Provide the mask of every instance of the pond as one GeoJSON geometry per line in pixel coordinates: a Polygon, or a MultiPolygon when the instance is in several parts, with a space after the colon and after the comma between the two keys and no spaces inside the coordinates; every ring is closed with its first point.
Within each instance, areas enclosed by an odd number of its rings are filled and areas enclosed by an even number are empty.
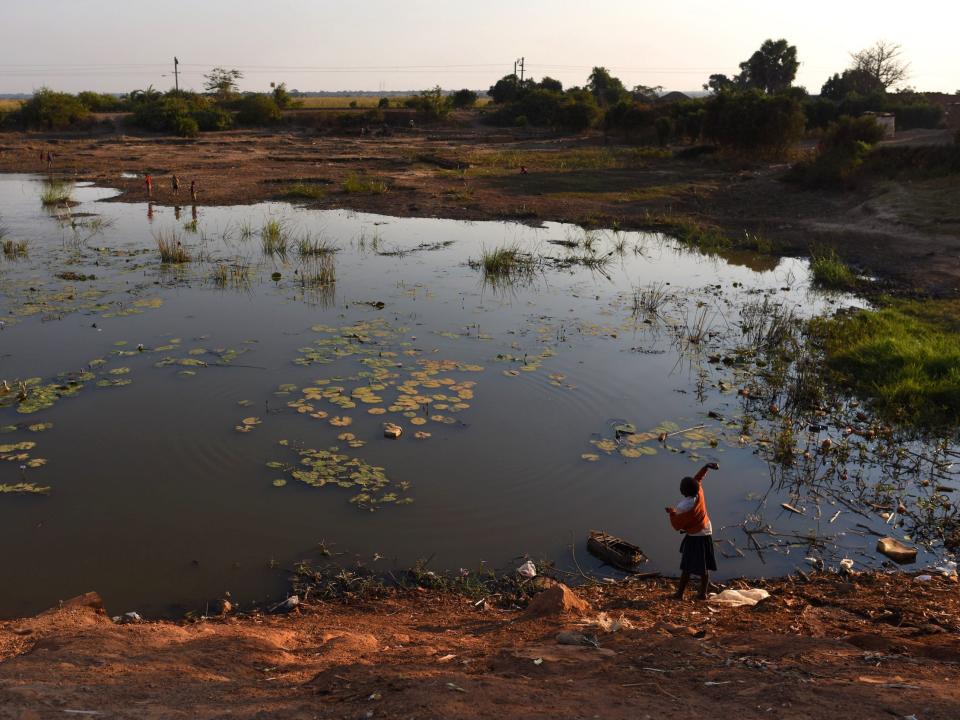
{"type": "Polygon", "coordinates": [[[856,298],[813,292],[805,260],[752,257],[724,259],[697,254],[658,234],[599,231],[552,223],[467,222],[312,210],[282,203],[182,209],[112,202],[113,190],[74,186],[74,205],[42,206],[40,177],[0,176],[0,223],[7,239],[27,242],[0,259],[0,376],[11,390],[0,401],[0,441],[8,461],[0,463],[0,484],[45,492],[0,493],[0,541],[6,549],[0,586],[0,617],[34,612],[93,588],[102,594],[111,612],[179,613],[230,592],[240,605],[283,596],[287,569],[325,548],[388,570],[428,558],[433,569],[513,568],[522,554],[572,569],[571,541],[582,569],[602,570],[583,548],[589,530],[602,529],[638,543],[650,558],[649,569],[677,572],[679,539],[663,510],[679,500],[679,479],[711,460],[721,464],[704,486],[721,556],[718,577],[780,574],[807,563],[805,547],[783,542],[763,553],[740,526],[762,516],[782,534],[833,533],[826,555],[878,563],[870,533],[852,533],[863,519],[833,498],[796,508],[797,495],[777,480],[767,452],[749,437],[743,369],[718,359],[746,337],[744,314],[765,307],[800,318],[860,303],[856,298]],[[504,246],[539,259],[522,271],[491,282],[475,264],[482,254],[504,246]],[[157,238],[185,250],[192,262],[161,263],[157,238]],[[271,234],[288,242],[286,254],[263,249],[271,234]],[[384,438],[384,421],[402,426],[400,439],[384,438]]]}

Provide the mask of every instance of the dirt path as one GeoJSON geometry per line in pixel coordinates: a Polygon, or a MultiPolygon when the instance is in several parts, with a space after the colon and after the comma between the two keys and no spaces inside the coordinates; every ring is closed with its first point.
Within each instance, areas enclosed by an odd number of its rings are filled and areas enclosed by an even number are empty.
{"type": "Polygon", "coordinates": [[[592,607],[583,614],[550,612],[539,618],[517,611],[478,608],[465,599],[424,592],[347,605],[316,604],[290,616],[230,617],[187,625],[168,622],[116,625],[100,611],[96,596],[83,597],[34,618],[0,623],[0,718],[275,718],[658,718],[662,717],[815,718],[956,718],[960,700],[960,599],[957,584],[942,578],[923,583],[906,576],[861,576],[850,581],[822,574],[808,582],[785,580],[766,583],[772,597],[753,608],[713,608],[704,603],[668,601],[666,580],[580,589],[592,607]],[[563,631],[596,635],[600,648],[557,643],[563,631]],[[633,626],[611,633],[589,624],[602,611],[633,626]]]}
{"type": "Polygon", "coordinates": [[[202,135],[197,141],[150,135],[109,134],[97,136],[59,137],[19,133],[0,134],[0,172],[46,172],[40,150],[55,151],[55,171],[122,190],[119,201],[146,201],[144,181],[120,173],[152,173],[155,203],[190,205],[186,186],[197,180],[200,205],[242,204],[285,197],[293,185],[308,185],[322,196],[306,202],[320,208],[347,208],[401,216],[432,216],[469,219],[518,219],[529,222],[554,220],[606,227],[648,228],[652,214],[681,215],[722,226],[732,235],[755,231],[772,240],[779,253],[806,255],[814,245],[831,245],[867,272],[884,277],[902,289],[949,297],[960,294],[960,185],[953,182],[890,184],[857,193],[820,193],[797,190],[779,180],[785,166],[736,168],[712,158],[684,160],[651,157],[626,163],[597,162],[598,153],[636,151],[628,146],[605,145],[602,138],[555,138],[473,125],[430,128],[383,137],[323,135],[311,130],[241,131],[202,135]],[[390,191],[371,194],[344,191],[343,182],[352,175],[384,181],[390,191]],[[170,174],[176,173],[185,181],[180,196],[172,195],[170,174]],[[527,166],[528,174],[519,174],[519,163],[527,166]]]}

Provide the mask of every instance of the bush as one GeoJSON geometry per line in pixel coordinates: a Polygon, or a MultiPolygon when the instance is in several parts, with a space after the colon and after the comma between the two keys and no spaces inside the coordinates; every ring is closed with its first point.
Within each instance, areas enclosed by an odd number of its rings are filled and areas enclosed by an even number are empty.
{"type": "Polygon", "coordinates": [[[662,147],[668,145],[673,134],[673,123],[670,117],[662,116],[655,121],[655,127],[657,135],[658,144],[662,147]]]}
{"type": "Polygon", "coordinates": [[[813,161],[805,161],[795,165],[789,178],[813,187],[834,186],[850,187],[853,183],[853,174],[858,169],[873,146],[883,138],[884,131],[871,116],[856,118],[844,116],[830,126],[826,131],[813,161]]]}
{"type": "Polygon", "coordinates": [[[704,135],[722,146],[730,147],[749,154],[782,156],[802,137],[805,125],[805,116],[800,103],[796,98],[786,95],[768,95],[756,90],[739,92],[723,92],[712,97],[705,103],[704,135]]]}
{"type": "Polygon", "coordinates": [[[126,110],[128,106],[126,102],[117,96],[106,93],[98,93],[90,91],[79,92],[77,96],[82,105],[92,112],[116,112],[126,110]]]}
{"type": "Polygon", "coordinates": [[[468,89],[462,89],[457,91],[452,95],[451,100],[452,106],[455,108],[470,108],[474,106],[478,99],[477,93],[468,89]]]}
{"type": "Polygon", "coordinates": [[[193,136],[199,131],[222,130],[229,129],[233,124],[232,114],[215,104],[210,98],[190,93],[168,93],[167,95],[138,102],[135,106],[132,123],[137,126],[156,132],[169,132],[189,137],[193,136]]]}
{"type": "Polygon", "coordinates": [[[390,104],[390,99],[387,97],[381,97],[378,102],[378,108],[385,109],[389,108],[390,104]]]}
{"type": "Polygon", "coordinates": [[[240,101],[237,119],[240,124],[251,126],[260,126],[273,124],[281,120],[282,114],[276,101],[272,96],[260,94],[246,96],[240,101]]]}
{"type": "Polygon", "coordinates": [[[24,103],[19,112],[20,123],[26,127],[49,130],[59,130],[68,128],[77,124],[88,116],[89,111],[80,101],[77,97],[68,93],[56,92],[47,88],[43,88],[34,94],[32,98],[24,103]]]}
{"type": "Polygon", "coordinates": [[[924,101],[920,101],[891,106],[891,111],[895,113],[897,130],[905,130],[918,128],[931,129],[939,127],[944,117],[944,109],[940,106],[924,101]]]}

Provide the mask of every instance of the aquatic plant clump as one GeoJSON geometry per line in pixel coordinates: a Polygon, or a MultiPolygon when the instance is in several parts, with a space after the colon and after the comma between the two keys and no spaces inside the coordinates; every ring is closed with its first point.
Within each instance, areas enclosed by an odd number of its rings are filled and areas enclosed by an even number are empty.
{"type": "Polygon", "coordinates": [[[389,191],[389,187],[384,181],[363,177],[355,173],[351,173],[344,181],[342,185],[344,191],[353,194],[383,194],[389,191]]]}
{"type": "Polygon", "coordinates": [[[189,263],[192,259],[190,253],[182,243],[180,235],[174,230],[162,230],[154,233],[154,239],[158,249],[162,263],[177,264],[189,263]]]}
{"type": "Polygon", "coordinates": [[[288,248],[288,229],[285,221],[276,219],[268,219],[263,224],[260,231],[260,236],[264,254],[271,256],[276,255],[285,256],[288,248]]]}
{"type": "Polygon", "coordinates": [[[413,499],[409,497],[400,497],[396,492],[386,489],[391,486],[402,492],[409,489],[409,482],[391,483],[383,467],[374,466],[361,459],[339,452],[339,448],[335,446],[328,449],[304,449],[299,451],[300,463],[305,468],[287,468],[283,463],[272,461],[266,465],[273,469],[288,469],[292,478],[308,485],[319,488],[331,485],[346,489],[359,489],[358,493],[350,498],[350,502],[368,510],[374,510],[381,504],[395,504],[400,505],[413,503],[413,499]]]}
{"type": "Polygon", "coordinates": [[[814,250],[811,256],[810,266],[814,284],[826,289],[843,290],[851,290],[856,288],[858,284],[857,277],[849,267],[837,254],[832,248],[814,250]]]}
{"type": "Polygon", "coordinates": [[[48,206],[65,205],[73,202],[72,195],[74,188],[74,183],[65,179],[50,178],[43,182],[40,198],[43,205],[48,206]]]}

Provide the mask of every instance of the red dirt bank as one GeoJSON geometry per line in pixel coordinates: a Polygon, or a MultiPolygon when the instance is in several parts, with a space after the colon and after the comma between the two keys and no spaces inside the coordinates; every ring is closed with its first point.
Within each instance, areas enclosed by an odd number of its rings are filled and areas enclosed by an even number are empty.
{"type": "Polygon", "coordinates": [[[531,618],[518,611],[478,610],[464,598],[413,592],[374,602],[310,606],[291,616],[252,616],[186,624],[169,622],[117,625],[98,609],[99,599],[90,595],[33,618],[0,623],[0,717],[22,720],[72,717],[151,718],[629,718],[692,717],[783,718],[957,718],[960,707],[960,598],[957,583],[938,578],[925,583],[903,576],[860,576],[850,581],[822,574],[804,582],[789,579],[765,583],[773,597],[753,608],[711,608],[704,603],[669,601],[667,581],[643,581],[613,586],[591,586],[577,592],[593,606],[583,619],[572,612],[531,618]],[[611,634],[581,624],[603,611],[634,626],[611,634]],[[597,632],[600,648],[558,644],[558,631],[597,632]]]}

